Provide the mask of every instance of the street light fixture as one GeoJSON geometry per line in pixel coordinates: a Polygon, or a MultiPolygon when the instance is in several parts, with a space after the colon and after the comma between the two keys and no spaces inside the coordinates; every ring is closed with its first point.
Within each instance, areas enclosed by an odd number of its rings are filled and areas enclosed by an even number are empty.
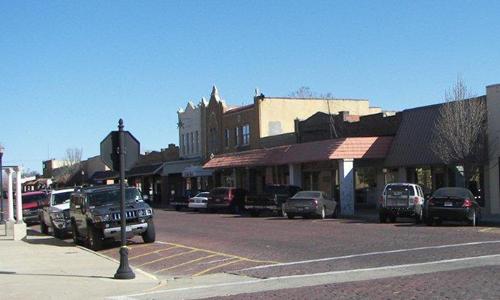
{"type": "Polygon", "coordinates": [[[4,148],[1,144],[0,147],[0,223],[3,224],[4,222],[4,210],[3,205],[4,201],[3,196],[3,172],[2,159],[4,151],[4,148]]]}

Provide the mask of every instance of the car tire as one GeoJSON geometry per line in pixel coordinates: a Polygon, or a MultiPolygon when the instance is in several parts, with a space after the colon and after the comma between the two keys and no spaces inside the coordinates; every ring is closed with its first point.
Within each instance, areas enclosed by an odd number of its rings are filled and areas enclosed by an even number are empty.
{"type": "Polygon", "coordinates": [[[97,251],[102,249],[103,245],[103,239],[101,231],[97,229],[92,225],[88,224],[87,228],[86,247],[94,251],[97,251]]]}
{"type": "Polygon", "coordinates": [[[250,213],[251,217],[259,217],[260,213],[258,210],[251,210],[250,213]]]}
{"type": "Polygon", "coordinates": [[[176,205],[175,207],[174,205],[174,209],[177,211],[180,211],[181,210],[181,206],[180,205],[176,205]]]}
{"type": "Polygon", "coordinates": [[[288,213],[287,216],[288,219],[294,219],[295,215],[290,213],[288,213]]]}
{"type": "Polygon", "coordinates": [[[154,224],[152,220],[148,220],[147,225],[148,223],[148,227],[147,229],[142,235],[142,236],[144,243],[151,243],[155,242],[155,239],[156,237],[154,224]]]}
{"type": "Polygon", "coordinates": [[[436,225],[438,226],[442,225],[442,219],[436,219],[435,222],[436,225]]]}
{"type": "Polygon", "coordinates": [[[433,218],[431,217],[427,217],[425,221],[425,224],[428,226],[432,226],[434,222],[433,223],[433,218]]]}
{"type": "Polygon", "coordinates": [[[54,227],[53,230],[54,237],[55,237],[59,239],[64,239],[64,231],[54,227]]]}
{"type": "Polygon", "coordinates": [[[478,215],[476,210],[473,211],[472,219],[467,221],[469,222],[468,223],[473,227],[474,227],[478,226],[478,218],[479,220],[478,215]]]}
{"type": "Polygon", "coordinates": [[[77,227],[75,223],[73,221],[71,225],[72,229],[72,233],[73,239],[75,245],[82,245],[82,243],[79,236],[77,227]]]}
{"type": "Polygon", "coordinates": [[[48,227],[42,219],[40,220],[40,224],[41,232],[44,234],[48,234],[49,232],[48,227]]]}
{"type": "Polygon", "coordinates": [[[389,219],[391,223],[395,223],[397,219],[398,218],[394,215],[390,215],[389,218],[389,219]]]}
{"type": "Polygon", "coordinates": [[[387,221],[387,215],[384,211],[380,211],[379,214],[379,219],[380,223],[386,223],[387,221]]]}

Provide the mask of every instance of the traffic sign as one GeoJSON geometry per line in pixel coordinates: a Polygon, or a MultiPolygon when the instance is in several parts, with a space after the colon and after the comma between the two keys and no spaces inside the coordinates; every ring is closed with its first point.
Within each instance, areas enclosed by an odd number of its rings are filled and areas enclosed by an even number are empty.
{"type": "MultiPolygon", "coordinates": [[[[119,131],[111,131],[106,137],[100,144],[100,155],[101,159],[111,170],[118,171],[120,170],[119,143],[119,131]]],[[[140,148],[140,143],[131,133],[127,131],[123,131],[125,148],[124,146],[125,158],[125,169],[126,171],[130,170],[139,158],[140,148]]]]}

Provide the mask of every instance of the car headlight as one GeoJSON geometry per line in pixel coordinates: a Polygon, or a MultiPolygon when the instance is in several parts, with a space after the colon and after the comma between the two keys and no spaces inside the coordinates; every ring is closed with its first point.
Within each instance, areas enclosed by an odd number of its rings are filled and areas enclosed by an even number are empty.
{"type": "Polygon", "coordinates": [[[105,222],[110,220],[110,215],[108,214],[104,215],[98,215],[94,217],[94,221],[97,222],[105,222]]]}
{"type": "Polygon", "coordinates": [[[50,215],[52,219],[64,219],[64,213],[62,212],[51,212],[50,215]]]}
{"type": "Polygon", "coordinates": [[[146,209],[146,215],[149,216],[153,214],[153,213],[152,209],[146,209]]]}

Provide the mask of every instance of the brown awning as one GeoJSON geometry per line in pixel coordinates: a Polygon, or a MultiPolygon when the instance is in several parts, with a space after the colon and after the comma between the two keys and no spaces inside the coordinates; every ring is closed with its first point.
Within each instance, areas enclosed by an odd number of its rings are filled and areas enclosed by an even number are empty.
{"type": "Polygon", "coordinates": [[[392,137],[350,137],[348,138],[334,139],[282,146],[265,149],[259,149],[227,154],[218,155],[206,163],[203,167],[212,169],[217,168],[224,168],[277,165],[333,160],[334,159],[376,159],[385,158],[392,144],[392,137]]]}

